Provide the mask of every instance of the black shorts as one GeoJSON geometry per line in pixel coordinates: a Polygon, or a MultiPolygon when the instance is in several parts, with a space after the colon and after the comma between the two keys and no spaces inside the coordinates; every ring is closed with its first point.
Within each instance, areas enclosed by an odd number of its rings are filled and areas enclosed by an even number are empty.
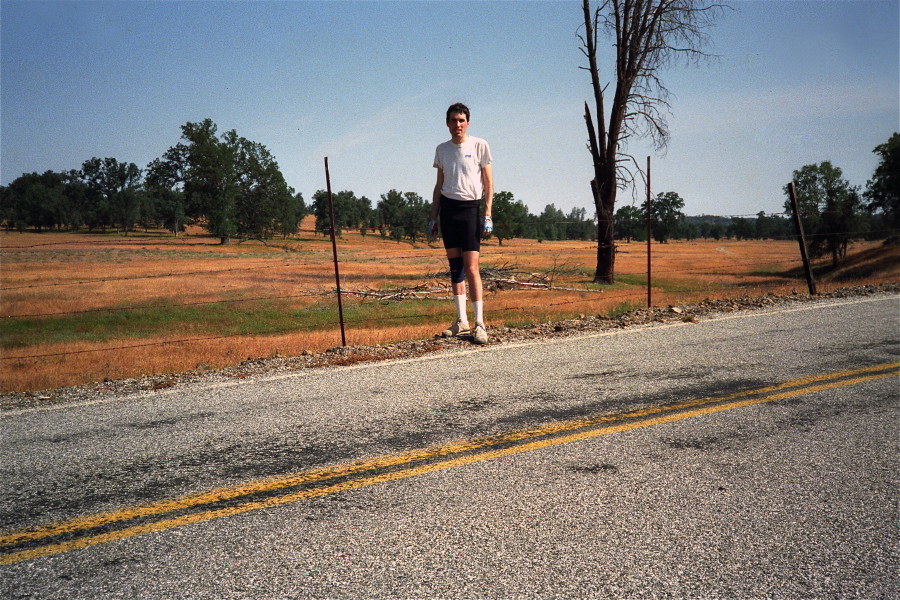
{"type": "Polygon", "coordinates": [[[445,249],[459,248],[463,251],[480,251],[480,242],[482,231],[482,224],[479,217],[480,209],[480,201],[463,201],[447,198],[441,194],[440,203],[440,225],[445,249]]]}

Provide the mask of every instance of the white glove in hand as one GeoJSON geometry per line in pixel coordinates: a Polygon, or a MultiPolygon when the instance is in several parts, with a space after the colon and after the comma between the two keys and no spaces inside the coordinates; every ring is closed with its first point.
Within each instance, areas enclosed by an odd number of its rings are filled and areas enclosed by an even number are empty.
{"type": "Polygon", "coordinates": [[[427,232],[430,237],[437,237],[438,226],[437,221],[431,220],[428,224],[427,232]]]}
{"type": "Polygon", "coordinates": [[[488,234],[492,233],[493,229],[493,224],[491,216],[485,216],[483,224],[483,233],[488,234]]]}

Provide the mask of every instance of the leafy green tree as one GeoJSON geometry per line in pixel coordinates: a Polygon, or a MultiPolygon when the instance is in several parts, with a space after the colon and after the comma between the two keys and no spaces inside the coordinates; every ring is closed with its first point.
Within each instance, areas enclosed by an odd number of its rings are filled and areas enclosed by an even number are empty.
{"type": "Polygon", "coordinates": [[[330,229],[330,217],[327,191],[320,189],[313,194],[313,200],[310,208],[311,212],[315,217],[315,222],[314,231],[317,233],[327,234],[330,229]]]}
{"type": "Polygon", "coordinates": [[[61,174],[64,183],[63,194],[65,198],[64,205],[64,223],[71,230],[77,230],[86,223],[86,215],[90,212],[91,208],[88,203],[90,195],[87,185],[79,178],[79,171],[75,170],[71,170],[61,174]]]}
{"type": "Polygon", "coordinates": [[[409,237],[414,244],[419,237],[426,237],[427,224],[430,217],[430,209],[431,205],[424,200],[421,196],[413,192],[407,192],[403,194],[404,202],[403,211],[401,217],[401,227],[403,228],[405,236],[409,237]]]}
{"type": "Polygon", "coordinates": [[[61,191],[58,186],[50,184],[47,180],[56,176],[52,171],[48,171],[26,187],[23,199],[23,203],[27,221],[40,232],[45,229],[51,229],[58,225],[59,221],[60,206],[62,198],[61,191]]]}
{"type": "Polygon", "coordinates": [[[302,195],[302,193],[298,193],[291,195],[289,199],[281,205],[277,219],[277,230],[284,238],[297,232],[302,219],[308,214],[308,210],[302,195]]]}
{"type": "Polygon", "coordinates": [[[725,236],[727,231],[725,226],[721,223],[711,223],[709,230],[709,236],[707,237],[711,237],[716,241],[720,240],[725,236]]]}
{"type": "Polygon", "coordinates": [[[405,229],[402,225],[398,225],[391,228],[391,232],[390,237],[393,241],[400,242],[406,235],[405,229]]]}
{"type": "Polygon", "coordinates": [[[620,207],[615,214],[615,230],[617,239],[625,239],[628,243],[633,240],[640,241],[646,241],[646,222],[645,211],[638,207],[631,205],[626,205],[620,207]]]}
{"type": "Polygon", "coordinates": [[[264,145],[238,136],[233,130],[224,135],[224,142],[229,146],[235,148],[235,172],[237,176],[237,192],[235,200],[235,214],[238,236],[266,239],[278,229],[278,219],[283,213],[283,207],[292,203],[294,199],[294,191],[287,185],[275,159],[264,145]]]}
{"type": "MultiPolygon", "coordinates": [[[[834,267],[846,254],[847,246],[850,240],[861,237],[864,232],[863,206],[858,189],[843,178],[841,169],[826,161],[819,164],[806,165],[792,174],[796,188],[797,200],[810,254],[816,258],[830,253],[834,267]]],[[[784,190],[787,197],[785,204],[785,212],[792,212],[792,206],[789,194],[789,186],[785,186],[784,190]]]]}
{"type": "Polygon", "coordinates": [[[776,216],[767,216],[764,211],[760,211],[757,215],[755,226],[755,239],[789,239],[793,234],[791,220],[788,218],[776,216]]]}
{"type": "Polygon", "coordinates": [[[47,170],[42,175],[35,172],[25,174],[15,179],[4,190],[2,197],[2,211],[8,227],[23,230],[27,227],[34,227],[38,232],[60,227],[71,220],[72,209],[65,191],[68,180],[66,174],[47,170]]]}
{"type": "Polygon", "coordinates": [[[572,240],[587,240],[594,239],[596,234],[596,223],[587,217],[587,209],[577,207],[572,209],[566,217],[565,238],[572,240]]]}
{"type": "Polygon", "coordinates": [[[102,159],[95,157],[83,162],[80,174],[94,198],[101,198],[108,210],[111,221],[125,233],[133,229],[140,216],[141,210],[140,202],[141,197],[137,192],[142,182],[142,171],[133,163],[121,163],[114,158],[109,157],[102,159]]]}
{"type": "MultiPolygon", "coordinates": [[[[330,223],[331,207],[329,204],[328,191],[320,189],[314,193],[312,207],[311,206],[312,213],[315,217],[315,232],[327,235],[330,231],[331,227],[330,223]]],[[[340,231],[340,226],[338,225],[339,203],[337,194],[332,193],[332,205],[334,206],[335,218],[335,228],[340,231]]]]}
{"type": "MultiPolygon", "coordinates": [[[[654,240],[664,244],[670,239],[678,236],[682,222],[685,216],[682,210],[684,206],[684,200],[675,192],[659,193],[651,203],[651,229],[654,240]]],[[[646,211],[646,201],[643,209],[646,211]]]]}
{"type": "Polygon", "coordinates": [[[209,118],[199,123],[188,122],[181,127],[183,140],[163,154],[162,161],[170,163],[167,167],[168,172],[176,176],[190,211],[201,218],[204,226],[211,234],[220,237],[222,243],[227,244],[238,231],[237,212],[238,183],[236,169],[236,146],[217,136],[217,126],[209,118]]]}
{"type": "Polygon", "coordinates": [[[390,231],[390,238],[399,241],[405,238],[409,239],[414,243],[421,237],[427,237],[427,224],[430,217],[430,202],[426,202],[419,194],[412,192],[402,192],[392,189],[386,193],[381,195],[380,199],[369,220],[372,226],[380,229],[382,237],[387,237],[390,231]]]}
{"type": "Polygon", "coordinates": [[[900,227],[900,133],[895,132],[886,143],[876,147],[874,152],[880,156],[880,161],[874,173],[872,180],[868,181],[864,195],[867,202],[866,207],[870,213],[874,213],[880,215],[883,222],[883,227],[888,230],[890,235],[898,235],[900,227]]]}
{"type": "Polygon", "coordinates": [[[12,193],[8,186],[0,186],[0,224],[1,222],[8,232],[9,231],[16,227],[16,214],[12,202],[12,193]]]}
{"type": "Polygon", "coordinates": [[[544,211],[537,217],[537,236],[539,240],[547,240],[552,241],[565,239],[565,222],[566,218],[565,214],[552,203],[545,206],[544,211]]]}
{"type": "Polygon", "coordinates": [[[155,218],[168,230],[172,232],[177,237],[178,233],[184,231],[187,224],[195,217],[200,215],[189,215],[188,210],[186,196],[181,185],[184,177],[180,169],[183,161],[165,161],[161,159],[156,159],[148,165],[145,180],[145,187],[154,209],[155,218]]]}
{"type": "Polygon", "coordinates": [[[729,236],[734,236],[737,240],[754,239],[756,230],[755,223],[749,219],[744,217],[732,217],[732,222],[728,227],[727,232],[729,236]]]}
{"type": "Polygon", "coordinates": [[[387,193],[381,195],[375,209],[377,225],[385,231],[388,231],[395,227],[402,226],[404,207],[406,202],[402,193],[394,189],[390,189],[387,193]]]}
{"type": "Polygon", "coordinates": [[[346,196],[341,195],[341,216],[338,220],[341,226],[347,229],[359,230],[367,223],[371,220],[372,207],[371,202],[366,196],[356,197],[353,192],[345,192],[346,196]]]}
{"type": "MultiPolygon", "coordinates": [[[[367,223],[371,212],[371,203],[367,197],[357,198],[353,191],[341,191],[332,194],[332,200],[334,211],[336,234],[340,236],[343,229],[359,229],[367,223]]],[[[315,231],[325,234],[330,231],[330,209],[328,201],[328,194],[326,190],[319,190],[313,195],[312,213],[316,218],[315,231]]]]}
{"type": "Polygon", "coordinates": [[[525,231],[525,224],[532,219],[526,206],[520,201],[515,200],[513,194],[507,191],[494,192],[492,208],[492,218],[494,226],[493,236],[497,237],[498,244],[502,246],[503,240],[522,236],[525,231]]]}
{"type": "Polygon", "coordinates": [[[371,200],[364,196],[356,199],[355,227],[362,232],[364,228],[371,228],[375,221],[375,209],[373,208],[371,200]]]}
{"type": "Polygon", "coordinates": [[[696,223],[692,222],[682,222],[681,226],[680,235],[683,238],[690,241],[697,239],[700,235],[699,227],[696,223]]]}
{"type": "Polygon", "coordinates": [[[188,218],[195,216],[201,220],[209,232],[220,237],[223,244],[227,244],[232,236],[266,237],[280,230],[279,219],[285,215],[285,205],[294,202],[293,191],[285,182],[275,159],[264,145],[243,138],[233,130],[217,136],[217,126],[209,118],[199,123],[186,123],[182,128],[182,141],[167,151],[162,158],[150,164],[152,194],[166,202],[177,202],[168,216],[177,221],[181,207],[188,218]],[[183,205],[178,206],[178,196],[161,194],[161,190],[167,186],[170,192],[183,191],[183,205]]]}

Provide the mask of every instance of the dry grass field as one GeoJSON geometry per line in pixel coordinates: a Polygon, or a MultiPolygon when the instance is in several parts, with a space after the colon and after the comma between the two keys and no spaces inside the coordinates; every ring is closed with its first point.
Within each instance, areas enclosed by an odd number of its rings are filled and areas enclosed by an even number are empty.
{"type": "MultiPolygon", "coordinates": [[[[223,246],[198,230],[176,238],[164,232],[122,234],[48,233],[0,233],[0,352],[0,388],[4,391],[38,390],[94,381],[191,370],[201,362],[215,368],[257,357],[318,352],[341,344],[330,239],[314,235],[309,218],[298,236],[287,240],[249,241],[223,246]]],[[[490,286],[484,302],[488,326],[516,326],[586,314],[608,315],[647,305],[646,243],[621,243],[616,260],[617,284],[608,287],[592,284],[596,245],[590,242],[515,240],[485,242],[481,266],[506,279],[547,283],[551,286],[520,289],[490,286]]],[[[370,345],[430,337],[454,318],[441,245],[401,243],[347,231],[338,242],[342,289],[349,292],[431,289],[426,297],[391,300],[356,293],[343,296],[347,345],[370,345]]],[[[795,241],[703,240],[652,245],[652,299],[654,305],[684,304],[705,299],[807,291],[795,241]]],[[[829,272],[827,259],[818,266],[820,292],[851,284],[900,282],[900,249],[872,242],[854,244],[840,270],[829,272]]]]}

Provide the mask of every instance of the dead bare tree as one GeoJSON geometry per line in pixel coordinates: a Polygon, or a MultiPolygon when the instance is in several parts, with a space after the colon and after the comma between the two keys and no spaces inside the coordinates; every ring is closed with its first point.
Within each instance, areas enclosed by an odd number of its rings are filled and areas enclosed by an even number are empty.
{"type": "Polygon", "coordinates": [[[624,151],[630,138],[650,137],[656,150],[665,148],[669,138],[666,116],[670,108],[668,91],[659,77],[661,69],[684,59],[689,61],[710,56],[702,50],[708,41],[707,29],[721,13],[724,5],[713,0],[604,0],[592,12],[590,0],[583,0],[585,31],[581,38],[583,52],[588,59],[588,67],[582,67],[590,72],[597,118],[596,128],[589,104],[585,101],[585,118],[589,136],[588,147],[593,159],[594,175],[591,186],[598,219],[597,265],[593,281],[611,284],[614,280],[614,214],[617,191],[636,181],[636,175],[643,175],[638,162],[624,151]],[[607,115],[605,104],[607,87],[601,84],[597,54],[598,32],[602,29],[615,40],[615,88],[607,115]]]}

